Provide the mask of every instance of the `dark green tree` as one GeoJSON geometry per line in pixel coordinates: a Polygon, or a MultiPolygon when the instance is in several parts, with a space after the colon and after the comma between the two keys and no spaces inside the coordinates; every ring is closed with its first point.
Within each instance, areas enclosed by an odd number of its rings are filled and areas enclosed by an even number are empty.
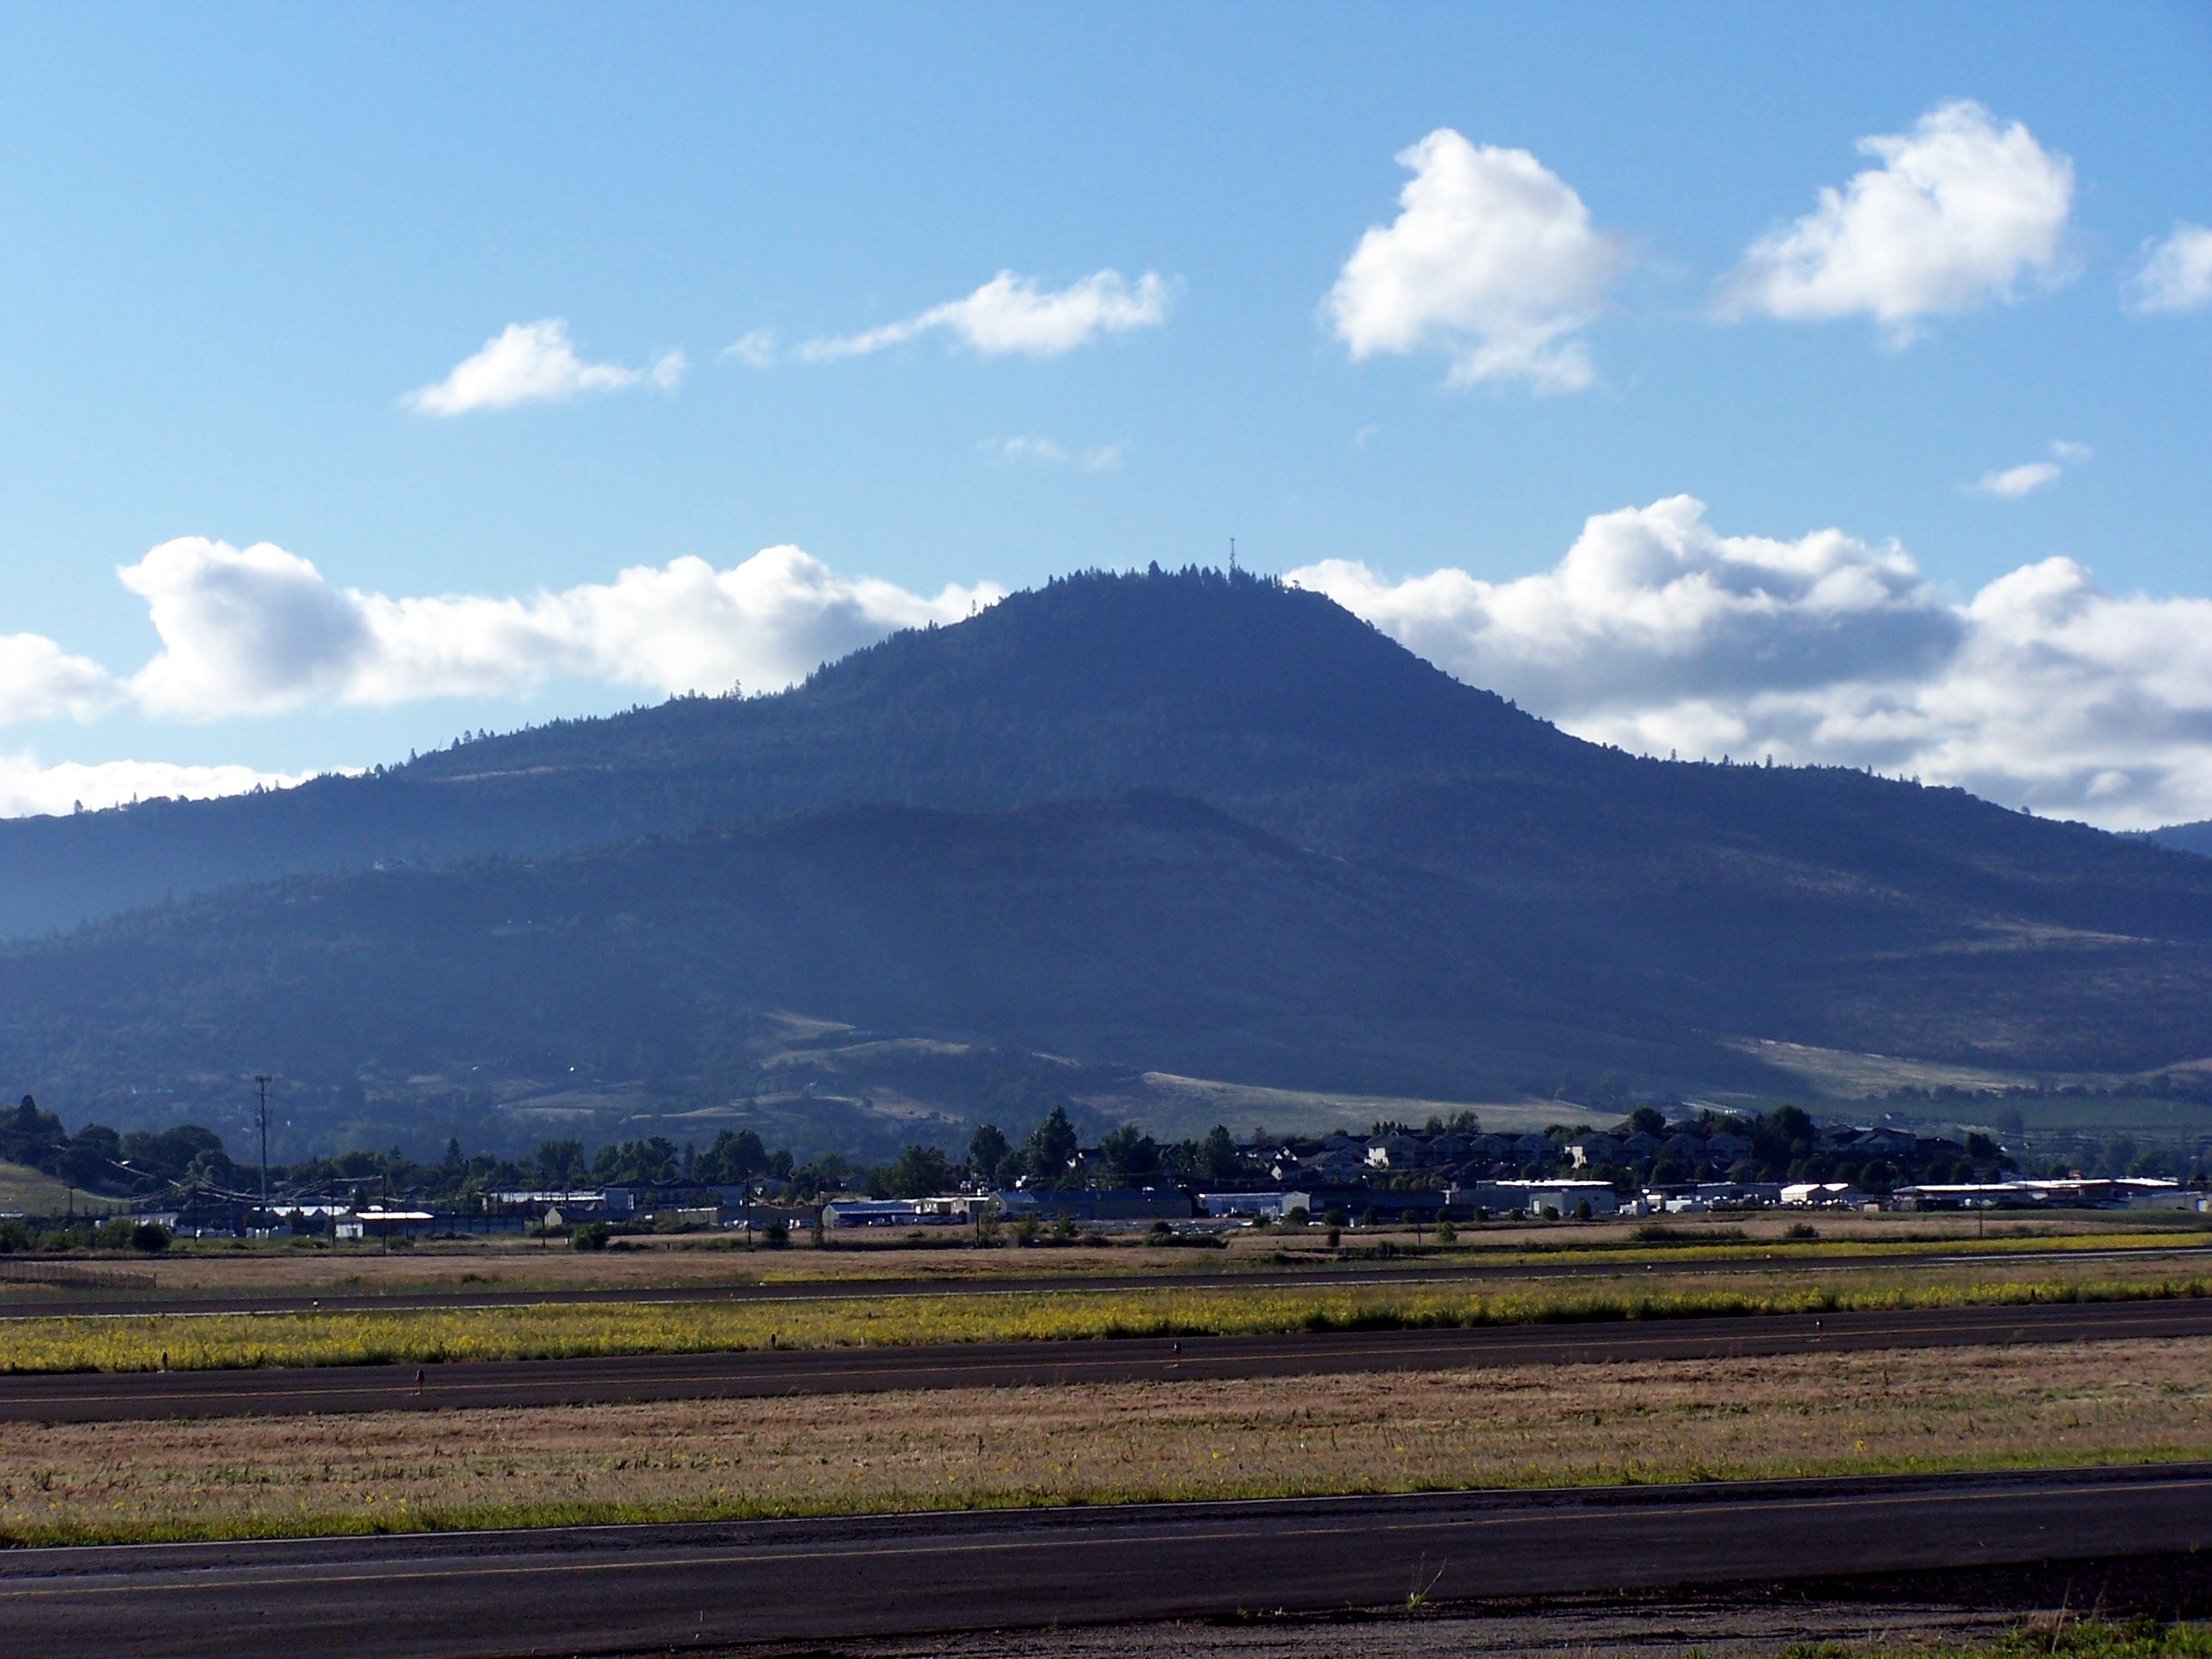
{"type": "Polygon", "coordinates": [[[103,1124],[88,1122],[71,1139],[62,1158],[60,1171],[65,1180],[80,1188],[94,1188],[126,1180],[125,1173],[116,1167],[123,1157],[121,1138],[116,1130],[103,1124]]]}
{"type": "Polygon", "coordinates": [[[750,1128],[735,1132],[720,1131],[712,1145],[698,1158],[694,1172],[696,1179],[711,1184],[738,1184],[767,1170],[770,1160],[757,1133],[750,1128]]]}
{"type": "Polygon", "coordinates": [[[1158,1145],[1132,1123],[1113,1130],[1103,1138],[1099,1147],[1113,1178],[1118,1182],[1126,1183],[1155,1173],[1161,1164],[1158,1145]]]}
{"type": "Polygon", "coordinates": [[[1079,1150],[1079,1139],[1062,1106],[1056,1105],[1030,1136],[1024,1150],[1024,1160],[1030,1171],[1043,1186],[1064,1185],[1069,1178],[1069,1168],[1079,1150]]]}
{"type": "Polygon", "coordinates": [[[1203,1180],[1217,1183],[1231,1181],[1239,1174],[1239,1159],[1235,1142],[1224,1126],[1217,1124],[1208,1133],[1198,1148],[1197,1172],[1203,1180]]]}
{"type": "Polygon", "coordinates": [[[580,1184],[585,1178],[587,1168],[584,1146],[579,1139],[563,1138],[544,1141],[536,1152],[535,1160],[539,1184],[548,1190],[566,1190],[580,1184]]]}
{"type": "Polygon", "coordinates": [[[978,1181],[987,1184],[995,1183],[1010,1157],[1012,1149],[1003,1133],[994,1124],[988,1122],[978,1127],[971,1139],[968,1151],[971,1171],[978,1181]]]}
{"type": "Polygon", "coordinates": [[[912,1144],[903,1149],[882,1174],[883,1196],[904,1199],[921,1198],[944,1191],[951,1182],[945,1153],[935,1146],[912,1144]]]}

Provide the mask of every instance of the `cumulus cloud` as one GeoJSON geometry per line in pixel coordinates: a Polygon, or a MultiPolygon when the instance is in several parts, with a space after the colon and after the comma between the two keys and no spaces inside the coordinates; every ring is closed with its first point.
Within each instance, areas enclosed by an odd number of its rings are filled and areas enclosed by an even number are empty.
{"type": "Polygon", "coordinates": [[[107,711],[120,700],[123,694],[103,667],[86,659],[68,654],[56,642],[37,635],[0,635],[0,726],[58,719],[88,720],[107,711]]]}
{"type": "Polygon", "coordinates": [[[1989,471],[1965,488],[1970,492],[2006,499],[2019,499],[2057,482],[2068,466],[2082,464],[2092,457],[2087,446],[2061,440],[2049,445],[2051,459],[1989,471]]]}
{"type": "Polygon", "coordinates": [[[2009,572],[1960,605],[1940,594],[1902,549],[1825,529],[1794,540],[1720,534],[1698,501],[1682,495],[1592,518],[1557,568],[1515,580],[1492,583],[1453,568],[1394,582],[1357,562],[1331,560],[1289,573],[1288,580],[1325,592],[1463,680],[1501,691],[1581,735],[1645,753],[1860,766],[1966,787],[1990,799],[2126,829],[2212,816],[2212,599],[2109,595],[2074,561],[2052,559],[2009,572]]]}
{"type": "Polygon", "coordinates": [[[588,678],[666,691],[781,689],[820,665],[899,628],[957,618],[1000,596],[998,587],[949,586],[930,599],[876,579],[844,577],[794,546],[771,547],[724,571],[696,556],[623,570],[611,581],[522,598],[459,595],[394,598],[332,586],[309,560],[266,543],[244,549],[193,537],[165,543],[118,574],[145,599],[162,648],[127,684],[128,694],[149,714],[185,720],[266,713],[315,702],[381,706],[437,696],[496,696],[524,692],[556,678],[588,678]]]}
{"type": "Polygon", "coordinates": [[[453,368],[443,380],[408,393],[402,402],[419,412],[441,417],[480,410],[504,409],[530,402],[564,401],[582,392],[621,390],[646,381],[664,391],[674,391],[689,367],[682,351],[665,353],[643,369],[584,362],[576,355],[564,319],[555,318],[526,324],[512,324],[453,368]]]}
{"type": "Polygon", "coordinates": [[[88,811],[158,797],[203,799],[246,793],[258,787],[284,787],[303,781],[308,775],[261,771],[242,765],[198,766],[131,760],[91,763],[65,763],[44,767],[31,752],[0,753],[0,817],[66,814],[80,809],[88,811]]]}
{"type": "Polygon", "coordinates": [[[1820,319],[1865,313],[1877,321],[1887,343],[1900,347],[1913,339],[1923,319],[2013,297],[2027,273],[2057,280],[2075,185],[2070,159],[2043,149],[2021,122],[2002,126],[1979,103],[1959,100],[1929,111],[1907,133],[1869,136],[1857,148],[1881,164],[1856,174],[1842,189],[1822,188],[1814,211],[1754,241],[1719,292],[1723,315],[1759,313],[1786,319],[1820,319]]]}
{"type": "MultiPolygon", "coordinates": [[[[1162,325],[1169,315],[1178,285],[1148,270],[1133,283],[1111,269],[1094,273],[1060,290],[1047,289],[1034,280],[1005,270],[970,294],[902,320],[854,335],[811,339],[793,348],[791,355],[804,362],[828,362],[867,355],[905,343],[932,331],[947,332],[984,356],[1021,355],[1040,358],[1057,357],[1106,336],[1162,325]]],[[[774,336],[759,331],[738,342],[725,353],[759,367],[775,360],[777,349],[774,336]]]]}
{"type": "Polygon", "coordinates": [[[2144,259],[2127,285],[2126,296],[2130,308],[2142,314],[2175,313],[2201,309],[2212,305],[2212,228],[2181,222],[2166,239],[2146,246],[2144,259]]]}
{"type": "Polygon", "coordinates": [[[1599,309],[1605,289],[1629,263],[1620,240],[1595,228],[1580,197],[1527,150],[1475,146],[1455,131],[1440,128],[1394,158],[1414,174],[1400,192],[1398,218],[1365,231],[1324,303],[1324,315],[1356,361],[1380,353],[1438,352],[1449,358],[1452,384],[1520,380],[1545,393],[1577,390],[1590,384],[1594,373],[1580,334],[1599,309]]]}
{"type": "Polygon", "coordinates": [[[372,649],[368,623],[357,597],[330,587],[311,562],[265,542],[241,550],[200,538],[184,538],[157,545],[138,562],[117,572],[124,585],[144,599],[163,648],[129,683],[135,701],[155,716],[198,719],[265,712],[343,691],[357,661],[372,649]]]}

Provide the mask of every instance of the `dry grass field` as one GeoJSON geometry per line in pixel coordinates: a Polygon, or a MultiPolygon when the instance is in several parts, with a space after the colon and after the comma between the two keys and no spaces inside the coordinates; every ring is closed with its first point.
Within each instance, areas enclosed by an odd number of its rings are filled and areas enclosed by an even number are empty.
{"type": "Polygon", "coordinates": [[[1615,1267],[1607,1274],[1490,1285],[1450,1280],[1355,1282],[1328,1286],[1239,1285],[865,1296],[743,1302],[660,1301],[240,1314],[19,1316],[0,1322],[0,1371],[15,1373],[507,1360],[808,1347],[1411,1328],[2212,1296],[2212,1275],[2176,1272],[2171,1257],[2140,1261],[2102,1260],[2057,1271],[2050,1262],[1991,1261],[1910,1269],[1873,1266],[1821,1273],[1752,1266],[1728,1278],[1615,1267]]]}
{"type": "Polygon", "coordinates": [[[79,1216],[104,1215],[122,1206],[119,1201],[98,1199],[82,1192],[72,1190],[58,1179],[28,1166],[0,1160],[0,1213],[60,1214],[69,1210],[79,1216]]]}
{"type": "MultiPolygon", "coordinates": [[[[1425,1266],[1587,1260],[1601,1267],[1623,1252],[1662,1261],[1727,1261],[1764,1251],[1809,1261],[1836,1252],[1923,1253],[1932,1249],[2004,1255],[2055,1248],[2212,1248],[2212,1231],[2176,1217],[2079,1212],[2012,1218],[1984,1227],[1968,1216],[1818,1216],[1819,1241],[1791,1241],[1783,1235],[1802,1216],[1670,1219],[1665,1225],[1680,1239],[1662,1248],[1638,1245],[1635,1223],[1502,1224],[1463,1229],[1450,1248],[1399,1230],[1352,1231],[1332,1250],[1322,1230],[1231,1232],[1225,1249],[1157,1249],[1130,1235],[1057,1247],[971,1249],[967,1232],[839,1235],[833,1248],[814,1249],[799,1236],[787,1250],[748,1249],[729,1234],[624,1237],[605,1252],[574,1252],[558,1238],[543,1243],[512,1237],[424,1242],[385,1254],[373,1245],[334,1248],[204,1242],[125,1265],[155,1276],[160,1295],[176,1296],[669,1289],[922,1278],[988,1281],[1013,1278],[1210,1273],[1361,1261],[1385,1245],[1398,1254],[1373,1266],[1408,1272],[1425,1266]]],[[[35,1293],[9,1286],[10,1300],[35,1293]]]]}
{"type": "Polygon", "coordinates": [[[0,1426],[0,1538],[16,1543],[1180,1498],[1595,1482],[1636,1482],[2212,1456],[2212,1340],[2189,1339],[2032,1348],[1993,1348],[1218,1382],[125,1425],[0,1426]]]}

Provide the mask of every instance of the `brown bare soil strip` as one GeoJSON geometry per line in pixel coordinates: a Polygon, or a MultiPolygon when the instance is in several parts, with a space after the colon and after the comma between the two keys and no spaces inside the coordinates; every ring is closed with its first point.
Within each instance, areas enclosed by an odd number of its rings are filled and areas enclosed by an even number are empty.
{"type": "Polygon", "coordinates": [[[0,1534],[15,1541],[253,1534],[446,1526],[1792,1475],[2212,1457],[2212,1339],[2023,1349],[1980,1349],[1187,1383],[115,1425],[0,1426],[0,1534]]]}

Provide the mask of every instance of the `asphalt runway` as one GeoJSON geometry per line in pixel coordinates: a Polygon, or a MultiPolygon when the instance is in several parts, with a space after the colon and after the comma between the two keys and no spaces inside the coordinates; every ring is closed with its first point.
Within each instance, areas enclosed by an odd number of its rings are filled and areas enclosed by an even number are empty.
{"type": "Polygon", "coordinates": [[[1732,1316],[1431,1330],[1026,1342],[789,1350],[425,1365],[392,1365],[0,1376],[0,1422],[89,1422],[796,1395],[1410,1370],[2212,1335],[2212,1297],[2149,1301],[1788,1316],[1732,1316]]]}
{"type": "Polygon", "coordinates": [[[1674,1275],[1729,1276],[1778,1272],[1823,1273],[1877,1267],[1914,1269],[1968,1266],[2076,1266],[2195,1255],[2212,1260],[2212,1243],[2192,1242],[2169,1246],[1996,1253],[1846,1254],[1778,1257],[1755,1246],[1711,1246],[1729,1253],[1684,1260],[1664,1249],[1639,1249],[1568,1261],[1433,1264],[1403,1256],[1394,1266],[1371,1261],[1221,1272],[1040,1275],[1014,1279],[928,1276],[689,1285],[384,1292],[299,1290],[207,1296],[131,1296],[36,1286],[28,1281],[0,1281],[0,1320],[76,1316],[209,1315],[490,1308],[531,1305],[652,1304],[775,1302],[927,1296],[1018,1296],[1043,1292],[1102,1294],[1147,1290],[1312,1287],[1607,1277],[1661,1268],[1674,1275]]]}
{"type": "Polygon", "coordinates": [[[27,1550],[0,1553],[0,1623],[17,1651],[244,1658],[322,1652],[433,1659],[784,1645],[988,1628],[1064,1626],[1267,1613],[1636,1595],[1687,1589],[2080,1563],[2085,1601],[2098,1567],[2146,1558],[2168,1561],[2212,1547],[2212,1466],[2099,1470],[872,1516],[798,1522],[408,1535],[257,1543],[27,1550]]]}

